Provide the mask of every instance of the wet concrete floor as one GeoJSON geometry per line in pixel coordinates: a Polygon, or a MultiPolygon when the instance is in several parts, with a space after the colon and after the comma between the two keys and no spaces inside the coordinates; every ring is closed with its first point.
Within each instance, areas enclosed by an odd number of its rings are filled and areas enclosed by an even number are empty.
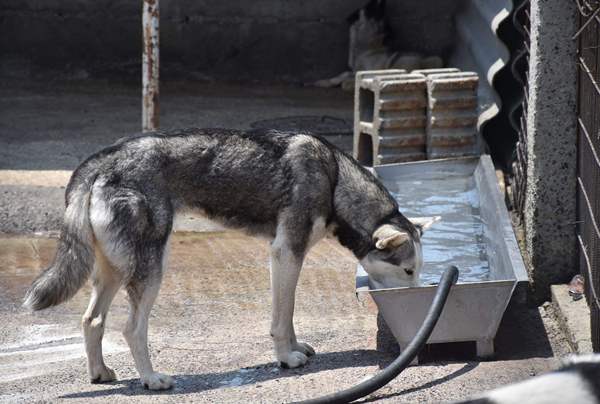
{"type": "MultiPolygon", "coordinates": [[[[315,246],[308,257],[298,286],[295,322],[298,335],[316,348],[317,354],[304,368],[283,371],[274,364],[269,334],[270,302],[267,242],[234,232],[175,233],[172,239],[171,259],[160,294],[151,316],[149,338],[154,367],[175,376],[176,386],[173,390],[159,393],[146,391],[138,383],[133,362],[121,334],[127,313],[127,304],[123,291],[118,295],[110,311],[104,345],[107,364],[117,372],[118,382],[89,385],[79,324],[90,293],[89,286],[84,287],[70,302],[42,312],[28,313],[19,306],[27,285],[51,259],[55,249],[55,239],[20,236],[0,238],[0,402],[32,402],[42,400],[69,402],[146,402],[150,401],[235,403],[244,402],[285,402],[312,397],[353,385],[379,370],[393,359],[393,349],[377,351],[377,313],[371,301],[358,301],[354,293],[355,258],[333,239],[327,239],[315,246]]],[[[557,357],[567,352],[554,321],[542,309],[520,307],[508,310],[496,341],[497,361],[477,362],[468,349],[430,350],[425,364],[407,369],[402,375],[372,397],[391,402],[435,402],[459,399],[482,390],[529,377],[556,367],[557,357]]]]}

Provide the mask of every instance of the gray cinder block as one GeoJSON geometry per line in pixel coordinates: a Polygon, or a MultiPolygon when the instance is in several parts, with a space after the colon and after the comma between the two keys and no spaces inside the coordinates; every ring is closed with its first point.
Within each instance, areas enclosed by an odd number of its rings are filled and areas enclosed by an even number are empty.
{"type": "Polygon", "coordinates": [[[426,147],[428,159],[464,156],[468,155],[479,154],[480,150],[480,145],[477,128],[478,112],[478,102],[477,98],[478,76],[475,72],[451,72],[449,73],[433,73],[427,75],[427,138],[426,147]]]}
{"type": "Polygon", "coordinates": [[[426,94],[427,84],[425,76],[418,74],[408,74],[400,70],[384,70],[357,72],[355,87],[354,140],[353,155],[364,165],[376,165],[425,159],[426,129],[427,116],[426,112],[427,102],[426,94]]]}
{"type": "Polygon", "coordinates": [[[460,72],[461,71],[457,68],[432,68],[428,69],[420,69],[414,70],[410,73],[417,74],[422,74],[426,76],[433,74],[452,73],[460,72]]]}

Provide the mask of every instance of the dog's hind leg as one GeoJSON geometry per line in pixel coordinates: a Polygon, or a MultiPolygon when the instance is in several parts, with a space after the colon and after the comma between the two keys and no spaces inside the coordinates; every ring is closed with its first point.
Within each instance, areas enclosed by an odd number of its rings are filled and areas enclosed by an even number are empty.
{"type": "Polygon", "coordinates": [[[130,302],[130,312],[124,335],[132,353],[142,384],[153,390],[170,388],[174,382],[171,377],[154,372],[149,356],[147,342],[148,317],[159,290],[166,256],[168,240],[172,225],[172,208],[168,200],[161,199],[162,191],[156,189],[154,193],[144,194],[134,189],[109,186],[97,183],[93,190],[90,218],[96,238],[107,259],[125,283],[130,302]]]}
{"type": "Polygon", "coordinates": [[[89,305],[82,319],[82,324],[90,378],[92,383],[105,382],[115,380],[116,377],[114,371],[106,366],[103,359],[102,348],[102,340],[104,333],[106,322],[107,313],[111,303],[120,286],[120,280],[102,253],[97,248],[96,253],[95,271],[92,276],[93,289],[89,305]]]}
{"type": "MultiPolygon", "coordinates": [[[[148,331],[148,318],[152,307],[159,291],[162,275],[162,268],[148,268],[144,271],[147,275],[143,277],[134,276],[127,287],[127,291],[130,302],[130,312],[124,334],[131,351],[137,369],[140,376],[141,383],[147,388],[153,390],[170,389],[174,383],[173,377],[153,371],[148,349],[147,335],[148,331]]],[[[148,265],[162,266],[161,260],[157,256],[156,259],[145,260],[148,265]]]]}

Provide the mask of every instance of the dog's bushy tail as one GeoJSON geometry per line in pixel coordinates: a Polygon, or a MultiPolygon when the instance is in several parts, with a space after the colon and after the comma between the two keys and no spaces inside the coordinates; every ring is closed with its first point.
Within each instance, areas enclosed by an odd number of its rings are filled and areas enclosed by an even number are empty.
{"type": "Polygon", "coordinates": [[[92,184],[81,183],[71,189],[67,196],[68,203],[66,209],[58,243],[56,255],[51,265],[40,274],[33,282],[26,294],[23,305],[32,310],[41,310],[61,303],[71,298],[83,285],[90,275],[94,262],[94,238],[89,218],[90,189],[92,184]]]}

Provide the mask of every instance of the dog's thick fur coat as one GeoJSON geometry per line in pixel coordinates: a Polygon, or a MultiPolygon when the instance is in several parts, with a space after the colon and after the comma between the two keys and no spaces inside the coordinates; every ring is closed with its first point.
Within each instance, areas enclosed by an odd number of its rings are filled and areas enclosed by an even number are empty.
{"type": "Polygon", "coordinates": [[[147,340],[148,316],[159,289],[166,262],[168,242],[176,212],[192,209],[232,227],[268,238],[271,242],[271,281],[273,297],[273,318],[271,331],[277,359],[283,366],[295,367],[304,364],[314,352],[309,345],[297,341],[292,322],[295,289],[304,256],[313,245],[330,231],[360,260],[375,282],[393,286],[416,284],[421,263],[420,232],[428,223],[413,224],[399,212],[397,202],[373,175],[353,159],[320,138],[308,135],[263,131],[248,132],[218,129],[190,129],[167,133],[157,133],[125,139],[89,157],[74,172],[66,191],[66,210],[55,260],[33,283],[26,296],[25,305],[35,311],[61,303],[72,297],[91,275],[93,283],[93,292],[89,306],[83,318],[83,327],[91,381],[106,381],[115,379],[115,373],[104,364],[101,342],[110,303],[121,286],[126,288],[130,302],[130,315],[124,334],[129,345],[143,384],[152,389],[169,388],[173,382],[171,377],[154,372],[148,355],[147,340]]]}
{"type": "Polygon", "coordinates": [[[472,399],[459,402],[455,404],[571,404],[600,404],[600,355],[589,354],[587,355],[573,355],[564,360],[559,370],[540,375],[521,382],[508,385],[482,394],[472,399]]]}

